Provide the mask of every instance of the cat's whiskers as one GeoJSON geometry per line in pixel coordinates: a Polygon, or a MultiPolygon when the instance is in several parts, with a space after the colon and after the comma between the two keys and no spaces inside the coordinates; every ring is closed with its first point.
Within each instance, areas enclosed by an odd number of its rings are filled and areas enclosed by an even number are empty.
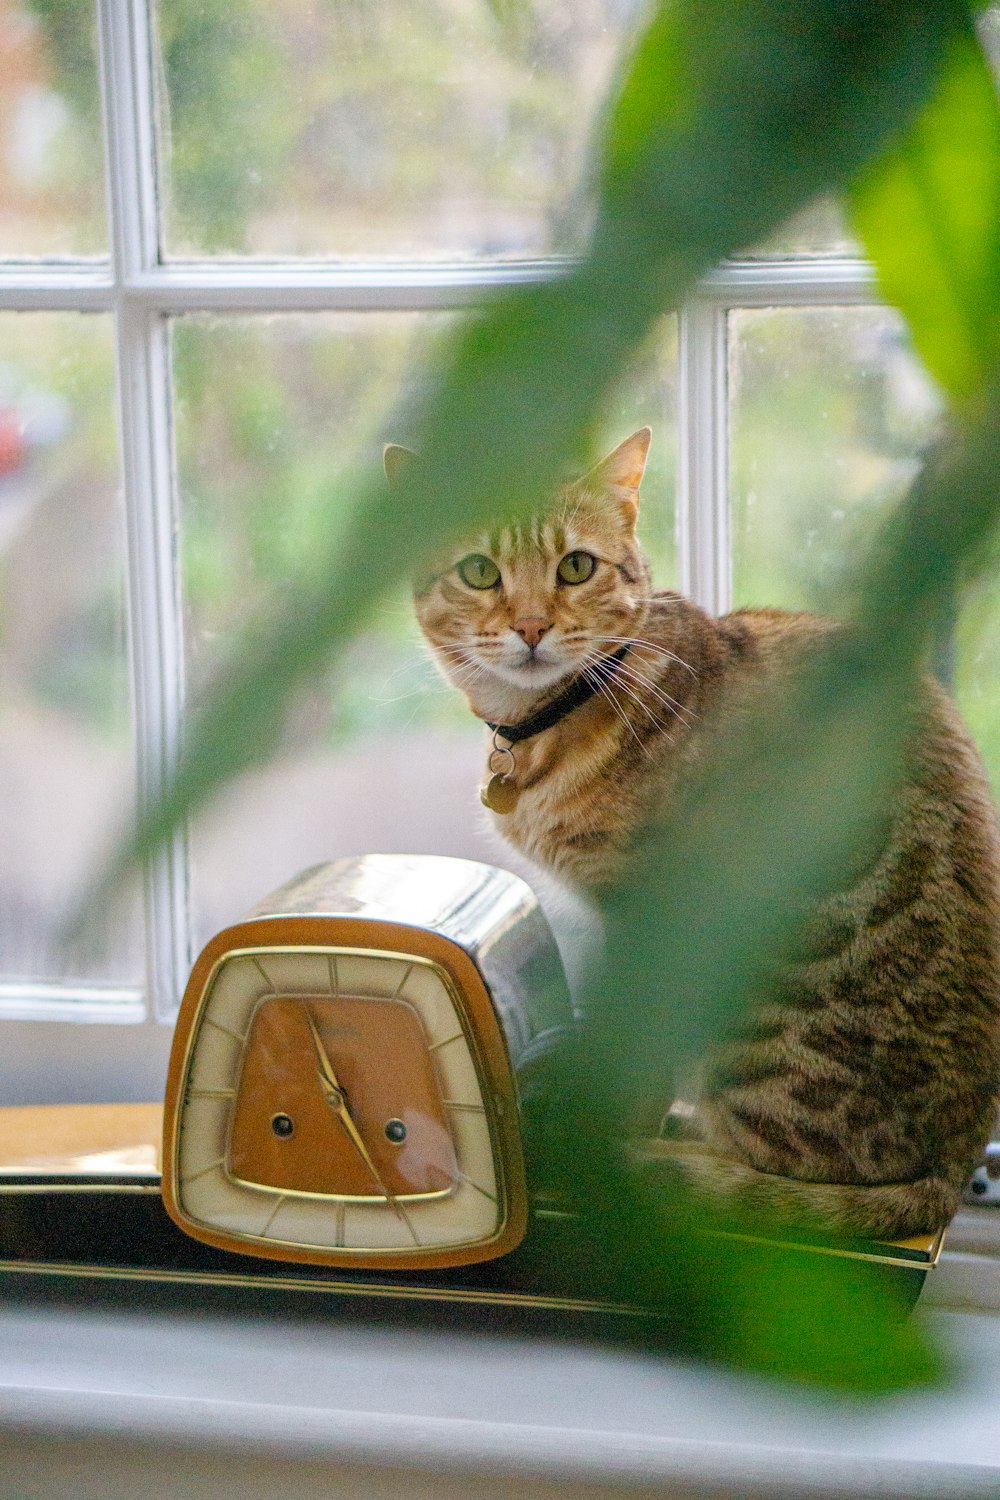
{"type": "Polygon", "coordinates": [[[618,702],[607,679],[602,676],[596,658],[592,665],[583,665],[581,671],[584,678],[594,686],[601,697],[607,700],[625,727],[632,735],[640,749],[647,758],[652,758],[648,747],[644,744],[624,710],[618,702]]]}
{"type": "Polygon", "coordinates": [[[486,668],[470,658],[465,641],[445,643],[438,641],[432,647],[426,642],[427,655],[422,653],[415,661],[409,660],[401,663],[388,674],[380,685],[384,689],[402,672],[411,672],[415,666],[427,670],[427,677],[401,693],[384,696],[374,690],[368,694],[371,701],[379,703],[394,703],[432,691],[449,692],[457,688],[463,690],[486,674],[486,668]],[[448,670],[444,679],[435,668],[434,656],[441,658],[437,665],[448,670]]]}
{"type": "MultiPolygon", "coordinates": [[[[605,669],[609,678],[613,677],[618,679],[622,692],[632,699],[643,711],[657,727],[662,729],[666,727],[663,720],[653,713],[646,702],[629,682],[624,680],[627,675],[620,667],[616,670],[605,669]]],[[[679,717],[676,711],[668,704],[664,702],[664,706],[673,717],[679,717]]],[[[650,683],[640,683],[644,687],[650,690],[650,683]]]]}
{"type": "Polygon", "coordinates": [[[432,691],[449,692],[449,683],[443,680],[436,669],[432,656],[422,652],[415,657],[400,663],[390,671],[369,692],[367,696],[371,702],[388,704],[402,701],[409,697],[432,691]],[[389,687],[393,680],[403,673],[413,673],[415,669],[425,673],[423,680],[415,683],[401,692],[383,696],[381,691],[389,687]]]}
{"type": "Polygon", "coordinates": [[[594,667],[608,682],[616,680],[622,692],[634,701],[656,727],[665,731],[667,725],[651,712],[649,706],[630,683],[634,683],[661,703],[671,717],[678,720],[690,729],[692,725],[683,706],[661,691],[657,685],[638,672],[627,666],[620,660],[613,665],[602,658],[587,657],[588,662],[593,661],[594,667]]]}
{"type": "Polygon", "coordinates": [[[634,701],[654,726],[659,729],[666,728],[663,722],[625,681],[621,680],[620,669],[614,670],[599,663],[594,666],[593,670],[597,671],[606,682],[616,684],[624,694],[634,701]]]}
{"type": "MultiPolygon", "coordinates": [[[[634,654],[629,660],[629,665],[621,664],[620,670],[632,676],[673,710],[680,717],[687,715],[690,720],[697,720],[701,717],[695,710],[673,697],[660,686],[644,676],[638,669],[638,659],[634,654]]],[[[590,636],[590,639],[607,643],[620,643],[657,652],[675,661],[697,677],[697,671],[675,654],[664,648],[639,638],[607,636],[590,636]]]]}
{"type": "Polygon", "coordinates": [[[621,637],[601,634],[588,636],[589,639],[606,643],[626,644],[638,648],[642,648],[662,655],[677,663],[695,677],[699,675],[696,669],[682,658],[668,648],[642,638],[630,637],[621,637]]]}
{"type": "Polygon", "coordinates": [[[486,669],[480,665],[472,662],[465,662],[451,669],[450,678],[453,685],[464,690],[486,675],[486,669]]]}
{"type": "MultiPolygon", "coordinates": [[[[663,705],[670,719],[683,724],[687,729],[692,727],[688,720],[676,709],[667,703],[663,705]]],[[[649,711],[646,704],[635,690],[623,681],[620,688],[648,713],[649,711]]],[[[654,721],[659,729],[669,736],[671,727],[661,719],[655,719],[654,721]]]]}
{"type": "Polygon", "coordinates": [[[450,675],[454,678],[458,672],[464,669],[471,669],[474,674],[483,675],[489,670],[482,658],[483,652],[474,653],[464,645],[449,648],[443,647],[437,647],[440,656],[446,661],[450,675]]]}
{"type": "Polygon", "coordinates": [[[434,649],[461,647],[468,649],[495,638],[488,635],[467,635],[462,637],[455,638],[435,639],[432,644],[434,649]]]}
{"type": "MultiPolygon", "coordinates": [[[[614,673],[630,679],[658,700],[676,717],[690,727],[690,721],[699,717],[696,712],[669,694],[655,682],[640,671],[634,658],[618,660],[612,669],[614,673]]],[[[588,662],[594,660],[602,662],[606,659],[593,652],[585,658],[588,662]]],[[[604,641],[624,638],[590,636],[589,639],[604,641]]],[[[630,643],[645,644],[633,638],[628,638],[630,643]]]]}
{"type": "Polygon", "coordinates": [[[680,719],[687,727],[692,727],[693,723],[699,716],[693,711],[667,693],[657,684],[636,669],[619,662],[616,672],[634,682],[647,691],[667,708],[673,717],[680,719]]]}
{"type": "Polygon", "coordinates": [[[622,723],[633,735],[642,748],[645,749],[628,718],[612,694],[604,684],[596,669],[584,667],[581,674],[592,684],[599,695],[608,701],[622,723]]]}
{"type": "MultiPolygon", "coordinates": [[[[614,666],[602,660],[596,664],[596,669],[609,683],[614,682],[627,697],[631,699],[657,729],[666,730],[667,726],[664,721],[653,712],[644,700],[627,681],[623,680],[624,672],[620,662],[614,666]]],[[[681,717],[672,706],[665,703],[664,706],[673,718],[681,717]]],[[[639,679],[641,685],[650,690],[651,685],[639,679]]]]}

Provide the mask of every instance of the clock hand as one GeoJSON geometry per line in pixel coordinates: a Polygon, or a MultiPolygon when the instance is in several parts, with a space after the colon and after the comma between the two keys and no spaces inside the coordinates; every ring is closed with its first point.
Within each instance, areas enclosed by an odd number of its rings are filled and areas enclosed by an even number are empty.
{"type": "Polygon", "coordinates": [[[310,1010],[304,1007],[314,1047],[317,1054],[321,1078],[326,1092],[331,1090],[343,1098],[343,1092],[310,1010]]]}
{"type": "Polygon", "coordinates": [[[395,1197],[385,1185],[345,1104],[341,1093],[339,1105],[330,1101],[341,1122],[380,1190],[389,1202],[395,1206],[395,1197]]]}
{"type": "Polygon", "coordinates": [[[388,1201],[395,1206],[395,1197],[386,1187],[348,1110],[344,1092],[339,1082],[310,1010],[306,1007],[306,1015],[319,1064],[320,1078],[326,1100],[337,1116],[379,1188],[388,1201]]]}

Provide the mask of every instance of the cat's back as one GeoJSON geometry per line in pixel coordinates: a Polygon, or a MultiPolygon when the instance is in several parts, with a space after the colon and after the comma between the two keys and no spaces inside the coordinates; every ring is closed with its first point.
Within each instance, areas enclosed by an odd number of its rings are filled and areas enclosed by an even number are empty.
{"type": "MultiPolygon", "coordinates": [[[[896,1198],[870,1190],[868,1200],[844,1187],[824,1202],[833,1222],[857,1232],[902,1233],[933,1225],[951,1212],[994,1120],[1000,1049],[1000,852],[995,810],[984,767],[959,714],[942,686],[927,673],[915,687],[911,733],[896,789],[885,798],[882,851],[814,911],[796,957],[774,983],[760,1012],[722,1052],[705,1104],[710,1140],[728,1158],[772,1177],[875,1188],[894,1183],[896,1198]]],[[[808,671],[811,652],[844,627],[818,616],[766,609],[736,611],[717,622],[721,631],[744,639],[745,670],[733,661],[731,685],[752,674],[768,684],[798,666],[808,671]]]]}
{"type": "Polygon", "coordinates": [[[791,670],[807,661],[810,650],[844,629],[838,621],[812,613],[767,607],[744,607],[716,618],[673,590],[657,590],[652,594],[644,634],[654,644],[671,646],[698,682],[691,704],[703,709],[715,698],[743,685],[766,681],[772,674],[791,670]]]}
{"type": "MultiPolygon", "coordinates": [[[[914,718],[907,772],[911,784],[921,784],[930,792],[960,801],[976,822],[984,824],[992,840],[996,838],[996,814],[992,794],[983,764],[959,711],[948,692],[930,672],[920,675],[912,707],[914,718]]],[[[787,672],[809,670],[810,658],[825,644],[851,629],[838,620],[806,611],[792,611],[769,607],[753,607],[732,611],[715,622],[721,637],[739,646],[728,654],[728,676],[731,686],[738,687],[742,675],[765,686],[773,679],[781,679],[787,672]]]]}
{"type": "Polygon", "coordinates": [[[770,607],[747,607],[727,613],[715,622],[722,638],[740,644],[746,660],[764,670],[797,665],[815,647],[844,630],[844,626],[834,619],[805,611],[793,611],[770,607]]]}

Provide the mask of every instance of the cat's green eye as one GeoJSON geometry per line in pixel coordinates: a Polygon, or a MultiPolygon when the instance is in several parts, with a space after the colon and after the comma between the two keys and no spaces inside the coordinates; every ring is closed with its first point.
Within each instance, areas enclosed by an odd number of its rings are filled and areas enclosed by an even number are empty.
{"type": "Polygon", "coordinates": [[[494,587],[500,580],[500,571],[495,562],[482,554],[470,554],[456,564],[456,568],[463,581],[471,587],[478,589],[486,589],[494,587]]]}
{"type": "Polygon", "coordinates": [[[557,568],[557,577],[565,584],[579,584],[590,578],[596,568],[596,560],[592,555],[582,551],[573,551],[562,558],[557,568]]]}

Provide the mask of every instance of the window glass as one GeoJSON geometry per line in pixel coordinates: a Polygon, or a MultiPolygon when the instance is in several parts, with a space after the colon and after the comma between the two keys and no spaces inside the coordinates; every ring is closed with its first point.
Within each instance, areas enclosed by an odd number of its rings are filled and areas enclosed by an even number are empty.
{"type": "Polygon", "coordinates": [[[977,29],[980,41],[989,60],[995,76],[1000,80],[1000,4],[994,4],[985,8],[977,19],[977,29]]]}
{"type": "Polygon", "coordinates": [[[981,583],[971,591],[956,631],[955,668],[956,695],[966,720],[985,758],[996,796],[1000,801],[1000,556],[996,554],[981,583]]]}
{"type": "Polygon", "coordinates": [[[881,308],[792,308],[736,311],[730,314],[731,483],[734,595],[737,605],[769,604],[787,607],[835,608],[844,568],[856,559],[891,505],[901,497],[915,473],[922,450],[933,435],[942,409],[937,392],[910,350],[902,320],[894,311],[881,308]]]}
{"type": "MultiPolygon", "coordinates": [[[[173,332],[183,575],[189,678],[197,693],[232,647],[240,621],[290,589],[328,531],[331,505],[345,516],[352,502],[351,474],[380,472],[385,441],[412,442],[412,413],[423,390],[423,360],[451,321],[437,315],[374,313],[244,318],[190,317],[177,320],[173,332]]],[[[483,733],[458,693],[440,680],[421,643],[413,618],[408,577],[401,577],[336,672],[297,698],[288,716],[281,752],[269,765],[230,788],[192,830],[194,916],[198,943],[243,914],[265,893],[308,864],[368,850],[445,853],[507,863],[503,848],[487,831],[478,797],[483,733]]],[[[597,446],[611,447],[647,420],[657,431],[643,520],[661,582],[673,582],[674,331],[672,321],[651,344],[633,375],[608,405],[597,446]]]]}
{"type": "Polygon", "coordinates": [[[787,221],[762,243],[744,252],[748,259],[795,256],[821,257],[826,256],[864,256],[863,248],[850,233],[839,201],[831,197],[821,197],[810,203],[787,221]]]}
{"type": "MultiPolygon", "coordinates": [[[[871,308],[744,311],[731,314],[731,488],[736,603],[837,609],[839,581],[915,474],[920,453],[937,429],[941,413],[940,398],[908,345],[902,320],[888,309],[871,308]]],[[[987,763],[995,788],[1000,792],[1000,588],[994,563],[968,597],[956,629],[951,656],[956,698],[987,763]]]]}
{"type": "Polygon", "coordinates": [[[124,623],[124,566],[114,429],[113,335],[108,317],[61,313],[1,314],[0,319],[0,712],[0,978],[4,981],[138,981],[142,974],[139,933],[134,916],[117,912],[114,933],[85,958],[69,958],[54,947],[54,934],[127,819],[135,798],[124,623]]]}
{"type": "Polygon", "coordinates": [[[640,0],[539,0],[507,5],[484,0],[387,0],[377,5],[310,0],[245,0],[241,5],[221,5],[212,0],[160,0],[156,11],[161,52],[165,237],[168,253],[417,258],[518,257],[579,250],[585,240],[589,207],[589,143],[600,103],[641,11],[640,0]]]}
{"type": "Polygon", "coordinates": [[[0,258],[90,256],[107,250],[100,114],[95,41],[95,6],[85,0],[5,0],[0,6],[0,258]]]}

